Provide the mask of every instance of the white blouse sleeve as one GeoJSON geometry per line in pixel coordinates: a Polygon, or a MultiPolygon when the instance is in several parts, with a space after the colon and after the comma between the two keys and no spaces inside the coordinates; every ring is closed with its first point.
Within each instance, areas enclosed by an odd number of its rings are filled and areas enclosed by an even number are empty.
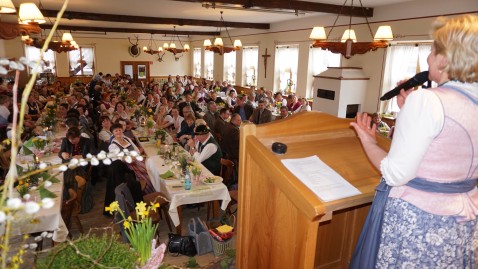
{"type": "Polygon", "coordinates": [[[400,186],[405,184],[416,176],[416,172],[429,146],[433,140],[440,132],[443,126],[444,120],[443,108],[439,99],[431,90],[419,90],[412,93],[408,96],[404,105],[399,113],[390,150],[387,156],[382,160],[380,170],[387,183],[392,186],[400,186]]]}

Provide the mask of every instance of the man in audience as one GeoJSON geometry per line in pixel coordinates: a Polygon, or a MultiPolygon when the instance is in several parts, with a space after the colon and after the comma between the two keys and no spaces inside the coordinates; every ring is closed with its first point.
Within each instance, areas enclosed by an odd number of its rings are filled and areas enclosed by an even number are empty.
{"type": "Polygon", "coordinates": [[[210,101],[214,101],[217,104],[221,104],[225,105],[225,103],[223,99],[221,97],[217,96],[217,92],[215,91],[211,91],[209,94],[209,99],[206,100],[210,101]]]}
{"type": "Polygon", "coordinates": [[[280,115],[274,120],[279,120],[287,118],[289,115],[288,109],[287,106],[281,106],[280,109],[280,115]]]}
{"type": "MultiPolygon", "coordinates": [[[[191,107],[195,114],[196,117],[197,115],[197,113],[202,112],[202,111],[196,103],[194,102],[193,101],[192,95],[189,93],[188,92],[185,96],[185,101],[179,104],[180,111],[184,111],[182,109],[186,106],[187,106],[191,107]]],[[[183,116],[184,118],[184,115],[180,115],[183,116]]]]}
{"type": "Polygon", "coordinates": [[[257,102],[262,99],[267,98],[267,96],[266,96],[264,87],[260,87],[257,92],[256,96],[255,97],[255,101],[257,102]]]}
{"type": "Polygon", "coordinates": [[[255,109],[252,115],[249,120],[254,123],[256,124],[260,124],[267,123],[272,121],[272,115],[271,111],[265,108],[265,105],[266,101],[264,100],[260,100],[258,103],[258,107],[255,109]]]}
{"type": "Polygon", "coordinates": [[[238,113],[241,117],[242,120],[249,120],[254,110],[254,109],[250,104],[246,104],[246,96],[238,96],[237,99],[237,103],[234,109],[234,113],[238,113]]]}
{"type": "Polygon", "coordinates": [[[217,111],[216,103],[213,101],[209,101],[207,105],[207,111],[203,117],[207,124],[210,129],[211,130],[215,130],[215,123],[218,116],[219,118],[219,114],[217,111]]]}
{"type": "MultiPolygon", "coordinates": [[[[73,127],[79,128],[81,137],[83,137],[89,139],[93,139],[93,136],[89,130],[83,126],[81,126],[77,117],[72,117],[70,116],[66,119],[65,124],[67,127],[69,129],[73,127]]],[[[71,113],[69,114],[71,115],[71,113]]]]}
{"type": "Polygon", "coordinates": [[[217,141],[221,143],[222,141],[222,133],[226,123],[228,123],[226,121],[230,116],[231,114],[229,109],[227,108],[222,108],[219,113],[219,117],[217,117],[215,124],[215,129],[213,130],[215,137],[217,140],[217,141]]]}
{"type": "Polygon", "coordinates": [[[220,147],[217,142],[211,134],[209,129],[204,125],[199,125],[195,128],[194,135],[195,133],[194,139],[190,139],[187,143],[190,149],[189,151],[195,160],[203,164],[212,174],[216,175],[220,175],[220,171],[221,167],[220,161],[222,157],[222,153],[220,147]]]}
{"type": "Polygon", "coordinates": [[[239,114],[236,113],[231,116],[230,122],[225,124],[222,134],[222,141],[221,145],[224,155],[226,155],[228,159],[232,161],[237,164],[239,157],[239,142],[240,132],[239,128],[242,122],[241,118],[239,114]]]}

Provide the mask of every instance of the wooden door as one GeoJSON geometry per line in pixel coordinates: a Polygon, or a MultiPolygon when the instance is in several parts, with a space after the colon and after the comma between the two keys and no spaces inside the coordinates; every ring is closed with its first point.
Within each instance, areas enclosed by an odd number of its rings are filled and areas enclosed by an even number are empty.
{"type": "Polygon", "coordinates": [[[122,61],[120,62],[121,66],[121,73],[123,76],[129,74],[134,81],[137,82],[142,82],[144,86],[149,81],[150,77],[150,62],[146,61],[122,61]]]}

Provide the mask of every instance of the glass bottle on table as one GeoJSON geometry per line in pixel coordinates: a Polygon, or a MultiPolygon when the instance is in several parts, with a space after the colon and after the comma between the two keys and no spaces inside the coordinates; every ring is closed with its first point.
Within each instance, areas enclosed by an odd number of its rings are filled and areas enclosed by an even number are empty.
{"type": "Polygon", "coordinates": [[[189,172],[188,170],[185,174],[184,182],[184,186],[185,190],[190,190],[192,186],[191,178],[189,174],[189,172]]]}

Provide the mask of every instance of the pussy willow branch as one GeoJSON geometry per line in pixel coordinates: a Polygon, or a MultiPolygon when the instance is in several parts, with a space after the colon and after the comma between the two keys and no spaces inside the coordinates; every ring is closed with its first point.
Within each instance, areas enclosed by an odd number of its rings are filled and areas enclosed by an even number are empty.
{"type": "MultiPolygon", "coordinates": [[[[9,188],[8,195],[12,198],[14,178],[16,175],[16,159],[21,133],[23,129],[24,115],[25,114],[27,101],[37,77],[38,67],[40,66],[41,56],[37,61],[31,77],[25,88],[22,97],[20,114],[18,111],[17,102],[19,71],[16,72],[14,88],[13,87],[14,101],[14,112],[12,126],[12,142],[10,172],[6,179],[6,184],[9,188]],[[19,114],[20,118],[17,125],[17,114],[19,114]]],[[[60,11],[58,12],[56,20],[39,54],[42,56],[47,49],[50,42],[58,26],[62,16],[70,0],[65,0],[60,11]]],[[[7,218],[5,225],[5,235],[4,248],[8,246],[12,222],[11,218],[7,218]]],[[[6,268],[7,262],[8,251],[3,250],[1,256],[1,268],[6,268]]],[[[4,205],[6,198],[7,192],[4,191],[0,199],[0,205],[4,205]]]]}

